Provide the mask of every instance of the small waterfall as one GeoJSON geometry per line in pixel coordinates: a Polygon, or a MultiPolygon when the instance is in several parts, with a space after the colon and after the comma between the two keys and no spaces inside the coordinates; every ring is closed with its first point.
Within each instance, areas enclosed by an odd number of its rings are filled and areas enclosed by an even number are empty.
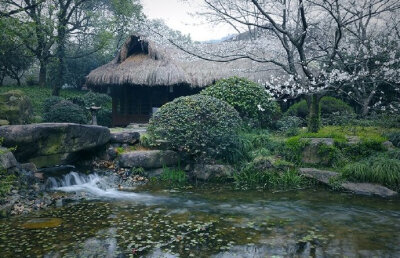
{"type": "Polygon", "coordinates": [[[130,200],[147,203],[152,202],[166,198],[161,197],[157,197],[147,194],[142,194],[131,192],[119,191],[116,189],[111,187],[111,182],[107,182],[107,177],[102,177],[95,173],[88,175],[82,174],[75,172],[71,172],[60,178],[53,178],[55,177],[48,178],[47,187],[52,190],[66,192],[87,193],[96,198],[121,199],[130,200]]]}

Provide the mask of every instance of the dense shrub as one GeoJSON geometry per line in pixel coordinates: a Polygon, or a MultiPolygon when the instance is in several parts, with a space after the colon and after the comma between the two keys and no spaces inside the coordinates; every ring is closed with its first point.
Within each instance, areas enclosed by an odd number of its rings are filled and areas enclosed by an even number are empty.
{"type": "Polygon", "coordinates": [[[298,134],[299,132],[299,128],[304,122],[300,117],[294,116],[284,116],[284,117],[277,121],[277,125],[276,126],[278,130],[284,133],[288,136],[293,136],[298,134]]]}
{"type": "Polygon", "coordinates": [[[393,144],[395,146],[399,148],[400,148],[400,132],[392,132],[388,134],[388,138],[393,144]]]}
{"type": "MultiPolygon", "coordinates": [[[[322,98],[320,103],[322,119],[326,121],[328,119],[334,119],[330,116],[339,117],[343,115],[355,115],[353,108],[346,103],[341,100],[331,97],[326,96],[322,98]]],[[[286,111],[285,116],[296,116],[306,120],[309,112],[308,107],[306,100],[303,100],[293,105],[286,111]]]]}
{"type": "Polygon", "coordinates": [[[361,161],[356,163],[352,163],[346,166],[343,171],[342,176],[350,180],[357,181],[375,183],[379,183],[384,185],[392,189],[396,190],[400,190],[400,160],[387,157],[383,155],[379,155],[361,161]]]}
{"type": "Polygon", "coordinates": [[[242,118],[246,120],[254,121],[263,127],[267,127],[273,125],[280,115],[280,109],[276,102],[273,102],[270,96],[261,85],[244,78],[232,77],[233,78],[219,80],[215,84],[210,86],[203,90],[200,94],[217,98],[226,102],[233,106],[239,113],[242,118]]]}
{"type": "MultiPolygon", "coordinates": [[[[93,92],[89,92],[84,95],[80,96],[76,96],[69,98],[70,101],[78,105],[84,110],[88,107],[93,105],[102,107],[97,114],[97,120],[98,124],[104,126],[111,127],[112,123],[112,101],[111,97],[105,94],[97,93],[93,92]]],[[[91,115],[87,110],[86,115],[90,120],[91,115]]]]}
{"type": "Polygon", "coordinates": [[[87,118],[84,110],[77,105],[69,101],[63,100],[57,104],[50,109],[49,111],[44,114],[44,120],[47,122],[65,122],[82,124],[86,124],[87,122],[87,118]]]}
{"type": "Polygon", "coordinates": [[[44,113],[48,113],[52,107],[53,107],[57,104],[64,100],[63,98],[56,96],[52,96],[48,98],[43,102],[43,111],[44,113]]]}
{"type": "Polygon", "coordinates": [[[200,95],[192,95],[194,96],[181,97],[161,107],[153,116],[150,120],[148,128],[148,133],[154,143],[157,140],[165,140],[168,148],[187,153],[193,158],[208,158],[233,160],[240,154],[241,142],[238,134],[241,124],[241,119],[237,111],[225,102],[212,97],[200,95]]]}

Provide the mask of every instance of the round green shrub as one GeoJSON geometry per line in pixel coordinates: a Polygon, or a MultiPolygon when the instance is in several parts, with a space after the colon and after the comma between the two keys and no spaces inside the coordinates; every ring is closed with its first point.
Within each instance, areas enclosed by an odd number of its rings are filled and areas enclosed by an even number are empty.
{"type": "Polygon", "coordinates": [[[48,113],[52,107],[53,107],[57,104],[64,100],[63,98],[56,96],[52,96],[48,98],[43,102],[43,111],[44,113],[48,113]]]}
{"type": "Polygon", "coordinates": [[[194,96],[181,97],[162,106],[153,116],[149,122],[148,133],[153,142],[160,140],[166,143],[166,147],[170,149],[186,153],[192,158],[197,159],[218,159],[233,160],[239,156],[241,148],[241,142],[238,133],[241,126],[241,119],[237,111],[227,103],[212,97],[201,95],[192,95],[194,96]]]}
{"type": "Polygon", "coordinates": [[[268,94],[262,86],[245,78],[233,77],[232,78],[224,79],[218,81],[213,85],[210,86],[203,90],[200,94],[217,98],[226,102],[235,108],[239,113],[241,117],[245,120],[255,121],[263,127],[271,127],[280,115],[280,108],[278,104],[272,100],[271,96],[268,94]]]}
{"type": "MultiPolygon", "coordinates": [[[[326,96],[322,98],[320,104],[321,109],[321,113],[322,117],[337,114],[337,115],[348,114],[354,114],[354,111],[352,107],[343,101],[335,98],[326,96]]],[[[306,100],[304,100],[292,105],[285,113],[286,116],[296,116],[305,119],[307,118],[309,112],[308,107],[306,100]]]]}
{"type": "Polygon", "coordinates": [[[276,126],[279,131],[283,132],[288,136],[293,136],[298,134],[299,133],[299,129],[300,127],[304,122],[300,117],[294,116],[284,116],[284,117],[277,121],[277,122],[276,126]]]}
{"type": "Polygon", "coordinates": [[[44,114],[44,120],[47,122],[66,122],[71,123],[86,124],[87,122],[87,118],[84,110],[77,105],[69,101],[63,100],[51,108],[48,112],[44,114]]]}

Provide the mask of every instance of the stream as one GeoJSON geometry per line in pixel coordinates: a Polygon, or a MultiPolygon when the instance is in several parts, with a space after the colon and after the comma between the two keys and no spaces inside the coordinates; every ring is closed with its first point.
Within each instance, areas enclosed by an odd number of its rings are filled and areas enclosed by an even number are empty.
{"type": "Polygon", "coordinates": [[[166,188],[153,184],[138,186],[130,191],[111,188],[103,176],[97,174],[85,175],[73,172],[59,179],[50,178],[47,183],[49,188],[60,193],[80,193],[81,199],[76,201],[26,216],[18,216],[0,220],[0,243],[1,257],[227,257],[371,257],[400,257],[400,200],[358,196],[350,194],[333,192],[323,188],[304,190],[282,191],[235,190],[232,186],[217,184],[203,184],[175,188],[166,188]]]}

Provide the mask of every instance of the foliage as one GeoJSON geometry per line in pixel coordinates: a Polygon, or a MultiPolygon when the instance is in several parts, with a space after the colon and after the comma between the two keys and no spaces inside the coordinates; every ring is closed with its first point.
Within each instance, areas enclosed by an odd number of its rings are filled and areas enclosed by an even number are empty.
{"type": "Polygon", "coordinates": [[[188,154],[193,158],[208,158],[230,160],[236,160],[240,155],[241,143],[238,134],[241,124],[241,120],[239,115],[235,109],[226,103],[215,98],[201,95],[192,95],[194,96],[181,97],[161,107],[153,116],[150,120],[148,128],[148,133],[155,143],[157,140],[166,141],[166,145],[171,149],[183,152],[188,154]]]}
{"type": "Polygon", "coordinates": [[[219,80],[215,84],[210,86],[203,90],[200,94],[217,98],[224,101],[233,106],[244,120],[254,120],[263,127],[271,127],[280,115],[280,109],[276,102],[272,101],[271,97],[262,86],[245,78],[233,77],[232,78],[219,80]]]}
{"type": "Polygon", "coordinates": [[[87,122],[87,118],[84,110],[83,110],[77,105],[71,102],[66,100],[63,100],[51,108],[48,112],[44,114],[44,120],[47,122],[66,122],[71,123],[86,124],[87,122]]]}
{"type": "Polygon", "coordinates": [[[16,176],[8,173],[7,172],[5,169],[0,167],[0,197],[2,197],[9,193],[14,185],[16,180],[16,176]]]}
{"type": "Polygon", "coordinates": [[[186,183],[188,178],[186,172],[179,168],[174,169],[166,167],[163,167],[163,171],[161,175],[160,180],[171,184],[179,184],[186,183]]]}
{"type": "MultiPolygon", "coordinates": [[[[322,118],[326,118],[332,116],[353,115],[354,111],[352,107],[343,101],[332,97],[327,96],[322,98],[321,97],[320,105],[322,118]]],[[[309,109],[306,100],[303,100],[294,104],[285,112],[285,116],[296,116],[301,118],[306,119],[309,113],[309,109]]]]}
{"type": "Polygon", "coordinates": [[[388,138],[393,144],[395,146],[399,148],[400,148],[400,131],[395,131],[397,132],[392,132],[388,134],[388,138]]]}
{"type": "Polygon", "coordinates": [[[52,96],[48,98],[43,102],[43,112],[46,113],[50,112],[51,109],[57,104],[64,100],[64,99],[58,96],[52,96]]]}
{"type": "MultiPolygon", "coordinates": [[[[33,112],[34,116],[44,117],[43,104],[45,100],[51,96],[51,89],[46,87],[30,86],[31,87],[23,86],[19,87],[11,86],[2,86],[0,89],[0,93],[18,89],[28,96],[31,100],[33,107],[33,112]]],[[[84,94],[87,92],[75,90],[61,90],[60,96],[65,99],[66,98],[70,98],[74,96],[79,96],[84,94]]]]}
{"type": "Polygon", "coordinates": [[[365,182],[376,183],[382,184],[392,189],[396,190],[400,190],[400,160],[390,158],[385,155],[378,155],[363,160],[359,162],[348,164],[343,170],[342,176],[350,180],[365,182]]]}
{"type": "Polygon", "coordinates": [[[284,116],[277,122],[276,126],[278,130],[288,136],[294,136],[298,134],[299,132],[299,127],[304,123],[302,119],[300,117],[294,116],[284,116]]]}
{"type": "MultiPolygon", "coordinates": [[[[75,96],[68,99],[78,105],[84,110],[88,107],[93,105],[102,107],[97,114],[97,121],[99,125],[110,127],[112,126],[112,101],[111,97],[105,94],[97,93],[91,91],[83,95],[75,96]]],[[[91,115],[89,111],[86,111],[87,116],[89,119],[91,115]]]]}

